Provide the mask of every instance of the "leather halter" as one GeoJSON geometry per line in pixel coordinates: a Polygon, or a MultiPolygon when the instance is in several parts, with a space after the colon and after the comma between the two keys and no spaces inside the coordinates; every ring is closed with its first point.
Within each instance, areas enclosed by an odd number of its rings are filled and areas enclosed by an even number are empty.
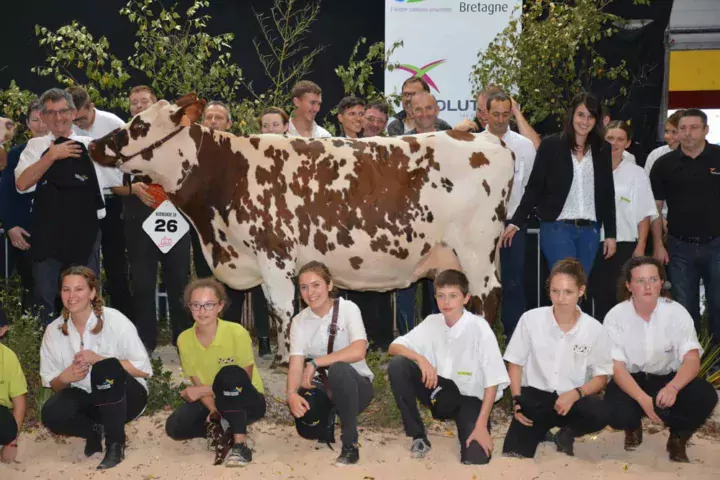
{"type": "MultiPolygon", "coordinates": [[[[161,139],[157,141],[135,153],[131,155],[124,155],[118,148],[118,159],[115,166],[120,167],[124,163],[137,156],[153,150],[161,146],[175,136],[186,127],[182,126],[181,127],[167,135],[161,139]]],[[[113,137],[113,142],[115,141],[113,137]]]]}

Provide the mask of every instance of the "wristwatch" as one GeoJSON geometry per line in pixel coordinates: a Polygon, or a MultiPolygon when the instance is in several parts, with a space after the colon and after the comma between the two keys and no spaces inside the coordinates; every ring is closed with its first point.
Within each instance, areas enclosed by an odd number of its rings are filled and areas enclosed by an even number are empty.
{"type": "Polygon", "coordinates": [[[515,395],[511,397],[513,405],[520,405],[520,403],[521,395],[515,395]]]}
{"type": "Polygon", "coordinates": [[[314,370],[318,370],[318,366],[315,361],[314,359],[311,359],[309,363],[316,369],[314,370]]]}

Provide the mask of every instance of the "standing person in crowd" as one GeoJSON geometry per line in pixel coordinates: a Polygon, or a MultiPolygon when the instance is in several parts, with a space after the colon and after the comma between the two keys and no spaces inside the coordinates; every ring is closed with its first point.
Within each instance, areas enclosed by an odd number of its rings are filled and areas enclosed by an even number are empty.
{"type": "Polygon", "coordinates": [[[463,464],[483,465],[489,463],[493,450],[493,442],[490,433],[490,415],[494,402],[502,396],[502,390],[510,383],[494,333],[484,318],[469,313],[464,307],[470,299],[468,280],[464,274],[456,270],[445,270],[435,278],[435,294],[441,313],[431,315],[407,334],[397,338],[390,347],[389,354],[393,356],[388,366],[388,376],[395,399],[401,414],[406,435],[414,439],[411,448],[412,458],[423,458],[431,449],[417,405],[417,400],[431,409],[434,418],[455,420],[460,446],[460,459],[463,464]]]}
{"type": "MultiPolygon", "coordinates": [[[[499,91],[489,96],[487,100],[488,119],[487,128],[481,135],[502,141],[513,152],[515,160],[514,165],[513,187],[507,207],[508,217],[512,217],[519,204],[533,168],[536,152],[531,141],[519,134],[510,130],[509,125],[512,113],[512,100],[506,93],[499,91]]],[[[500,252],[501,276],[503,283],[502,296],[502,322],[506,338],[510,338],[520,317],[526,309],[526,302],[524,284],[524,272],[526,241],[526,230],[524,226],[515,236],[511,245],[501,248],[500,252]]]]}
{"type": "Polygon", "coordinates": [[[340,136],[357,139],[360,138],[364,124],[365,102],[360,98],[353,96],[345,96],[339,103],[337,108],[338,110],[337,118],[340,125],[340,136]]]}
{"type": "MultiPolygon", "coordinates": [[[[417,128],[413,114],[411,103],[415,95],[422,92],[430,94],[430,86],[420,77],[413,76],[404,81],[401,89],[403,110],[394,116],[387,128],[388,134],[392,136],[411,134],[411,132],[417,128]]],[[[432,131],[436,131],[450,130],[452,127],[446,122],[436,117],[438,113],[436,110],[433,118],[435,126],[432,131]]]]}
{"type": "Polygon", "coordinates": [[[72,96],[63,90],[54,88],[45,92],[40,98],[43,119],[50,131],[49,135],[31,139],[22,153],[15,171],[16,189],[23,194],[35,192],[32,209],[32,246],[30,250],[33,261],[34,296],[36,306],[42,309],[41,315],[46,325],[54,317],[58,280],[61,271],[71,265],[88,265],[99,277],[100,263],[100,235],[99,222],[105,215],[102,190],[117,185],[115,178],[109,178],[106,170],[90,159],[87,148],[92,138],[75,135],[72,128],[76,112],[72,96]]]}
{"type": "Polygon", "coordinates": [[[681,304],[667,298],[661,298],[667,278],[662,263],[652,257],[637,257],[629,260],[623,268],[621,294],[625,300],[617,305],[607,314],[604,325],[612,344],[613,378],[606,391],[604,399],[610,416],[610,427],[625,431],[625,449],[631,451],[642,443],[642,417],[647,416],[652,422],[669,426],[670,433],[666,447],[672,462],[688,462],[686,447],[691,436],[711,415],[718,400],[716,392],[708,382],[698,377],[703,350],[698,341],[692,318],[681,304]]]}
{"type": "Polygon", "coordinates": [[[573,456],[575,438],[602,430],[608,423],[608,413],[598,393],[605,387],[612,372],[612,365],[607,338],[600,323],[580,310],[578,303],[586,290],[587,280],[581,264],[575,259],[563,259],[555,264],[548,279],[548,288],[552,306],[535,308],[522,316],[503,356],[508,363],[514,416],[506,436],[503,449],[503,455],[533,458],[539,444],[553,427],[561,427],[553,437],[558,451],[573,456]]]}
{"type": "Polygon", "coordinates": [[[438,129],[438,118],[439,110],[437,102],[433,94],[422,91],[413,95],[411,102],[413,120],[415,127],[407,134],[412,135],[423,133],[427,133],[439,131],[448,129],[442,127],[438,129]]]}
{"type": "MultiPolygon", "coordinates": [[[[243,306],[247,296],[252,296],[253,317],[258,339],[259,356],[267,356],[271,354],[269,338],[269,315],[266,301],[261,286],[245,291],[236,290],[226,286],[224,286],[229,298],[224,304],[224,318],[231,322],[240,323],[242,319],[243,306]]],[[[206,127],[223,132],[227,132],[233,124],[229,109],[226,104],[218,101],[211,101],[205,107],[202,124],[206,127]]],[[[211,277],[213,273],[204,256],[201,248],[199,235],[195,229],[191,227],[190,232],[192,244],[195,273],[198,278],[211,277]]]]}
{"type": "Polygon", "coordinates": [[[720,229],[720,209],[713,207],[720,204],[720,147],[708,143],[705,138],[709,132],[706,113],[697,109],[684,110],[679,122],[680,147],[661,157],[652,168],[650,179],[658,211],[662,211],[667,201],[667,251],[663,243],[663,224],[658,220],[652,222],[654,256],[665,264],[669,263],[668,269],[674,299],[687,309],[694,320],[696,331],[700,331],[699,283],[702,278],[705,288],[708,312],[708,329],[713,338],[713,344],[720,342],[720,229]]]}
{"type": "Polygon", "coordinates": [[[618,303],[616,282],[626,261],[632,257],[644,256],[649,235],[651,220],[658,215],[649,180],[643,169],[630,160],[626,148],[631,144],[632,130],[625,121],[613,120],[607,124],[605,138],[611,146],[615,197],[615,206],[617,233],[616,254],[607,260],[600,253],[596,257],[592,275],[589,282],[591,295],[594,300],[594,315],[601,323],[609,310],[618,303]]]}
{"type": "Polygon", "coordinates": [[[559,260],[569,257],[579,258],[585,272],[590,273],[598,249],[601,226],[605,232],[603,254],[606,259],[612,257],[616,249],[616,239],[615,199],[610,146],[604,140],[603,132],[598,122],[600,115],[600,103],[592,94],[583,93],[574,98],[566,116],[563,133],[544,138],[538,150],[534,166],[521,201],[502,236],[503,246],[510,246],[514,236],[525,223],[533,208],[540,219],[540,234],[541,250],[550,268],[559,260]]]}
{"type": "MultiPolygon", "coordinates": [[[[646,160],[644,168],[647,175],[650,176],[652,168],[658,159],[664,155],[672,151],[676,150],[679,145],[679,120],[685,110],[679,109],[669,116],[665,123],[663,139],[665,140],[666,144],[651,151],[646,160]]],[[[667,230],[666,220],[667,216],[667,204],[664,204],[660,212],[662,216],[664,229],[667,230]]]]}
{"type": "MultiPolygon", "coordinates": [[[[22,428],[25,417],[27,404],[27,383],[20,364],[16,355],[11,349],[0,343],[0,460],[4,463],[11,463],[16,460],[18,445],[19,434],[22,428]]],[[[4,336],[8,329],[7,320],[0,304],[0,339],[4,336]]]]}
{"type": "Polygon", "coordinates": [[[219,415],[230,424],[233,446],[224,462],[227,467],[238,467],[248,465],[252,460],[252,452],[247,443],[247,426],[263,417],[267,411],[263,383],[256,365],[249,333],[240,325],[219,319],[228,300],[224,285],[212,278],[203,278],[190,283],[185,290],[184,299],[196,324],[182,333],[178,339],[178,349],[184,374],[191,379],[192,385],[181,392],[182,397],[187,401],[171,414],[166,423],[167,434],[176,441],[204,437],[206,433],[206,419],[219,415]]]}
{"type": "MultiPolygon", "coordinates": [[[[123,205],[121,197],[114,194],[113,189],[121,188],[122,178],[122,172],[117,168],[100,166],[109,178],[115,178],[116,187],[103,188],[103,194],[106,211],[105,217],[100,221],[101,239],[102,263],[106,279],[106,289],[110,299],[110,304],[127,316],[131,316],[132,306],[132,299],[129,287],[128,268],[125,239],[122,216],[123,205]]],[[[115,115],[109,112],[97,109],[91,100],[85,88],[77,86],[65,89],[71,95],[77,111],[74,121],[73,130],[75,134],[96,139],[101,138],[116,129],[124,126],[125,122],[115,115]]]]}
{"type": "Polygon", "coordinates": [[[261,133],[266,134],[270,133],[279,134],[287,134],[289,126],[289,118],[286,112],[282,108],[274,107],[269,107],[261,114],[259,122],[261,129],[261,133]]]}
{"type": "Polygon", "coordinates": [[[362,133],[362,137],[368,137],[381,136],[386,134],[385,127],[387,125],[389,113],[389,109],[387,103],[378,101],[368,103],[366,107],[364,119],[364,124],[362,133]]]}
{"type": "MultiPolygon", "coordinates": [[[[19,193],[16,188],[14,172],[19,162],[20,156],[28,144],[22,144],[9,149],[5,173],[0,180],[0,218],[11,246],[9,255],[20,278],[22,289],[22,305],[23,311],[27,310],[32,306],[33,292],[32,256],[30,250],[32,244],[31,233],[31,214],[34,192],[28,193],[24,195],[19,193]]],[[[42,137],[50,133],[42,118],[42,105],[39,100],[35,100],[27,107],[26,118],[26,124],[32,138],[42,137]]]]}
{"type": "MultiPolygon", "coordinates": [[[[184,235],[168,252],[163,254],[141,226],[157,207],[155,198],[149,191],[150,186],[143,183],[137,178],[129,185],[115,191],[124,196],[123,201],[126,239],[130,264],[134,309],[133,320],[138,329],[139,336],[150,353],[157,347],[157,325],[156,296],[158,264],[162,267],[162,278],[166,287],[173,344],[176,344],[178,335],[190,326],[190,320],[182,302],[183,291],[189,281],[191,254],[191,235],[184,235]]],[[[131,89],[129,98],[131,116],[135,116],[144,111],[157,101],[155,94],[149,86],[140,85],[131,89]]]]}
{"type": "Polygon", "coordinates": [[[295,109],[289,123],[288,134],[292,136],[297,136],[309,138],[328,138],[332,136],[328,131],[321,127],[316,123],[315,119],[321,107],[322,101],[322,89],[316,84],[308,80],[302,80],[294,86],[291,93],[293,102],[295,109]]]}
{"type": "Polygon", "coordinates": [[[46,328],[40,352],[40,374],[43,386],[53,390],[54,394],[43,406],[41,416],[42,423],[53,433],[86,439],[84,454],[89,457],[103,451],[102,438],[104,433],[107,451],[97,469],[110,469],[123,461],[126,441],[124,425],[142,414],[147,404],[147,380],[152,374],[150,360],[133,324],[120,311],[104,306],[97,277],[89,268],[74,266],[64,271],[61,276],[62,314],[46,328]]]}
{"type": "Polygon", "coordinates": [[[370,403],[374,396],[373,375],[365,360],[368,343],[360,311],[353,302],[338,297],[328,267],[319,262],[312,261],[302,267],[298,274],[298,282],[302,299],[308,306],[293,318],[290,329],[290,357],[287,384],[287,402],[300,434],[305,437],[330,443],[334,441],[335,409],[340,420],[342,448],[335,464],[341,466],[358,463],[359,459],[357,417],[370,403]]]}

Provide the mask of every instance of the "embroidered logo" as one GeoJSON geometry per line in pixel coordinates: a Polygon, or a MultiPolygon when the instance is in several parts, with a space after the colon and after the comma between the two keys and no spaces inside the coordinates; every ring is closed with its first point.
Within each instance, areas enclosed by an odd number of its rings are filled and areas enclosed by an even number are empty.
{"type": "Polygon", "coordinates": [[[620,196],[620,200],[623,201],[628,202],[626,203],[631,203],[631,200],[629,198],[622,196],[620,196]]]}
{"type": "Polygon", "coordinates": [[[579,354],[587,354],[591,348],[587,345],[579,345],[575,344],[573,348],[574,353],[579,354]]]}
{"type": "Polygon", "coordinates": [[[97,390],[107,390],[113,387],[114,381],[115,380],[107,379],[101,384],[96,386],[97,390]]]}
{"type": "Polygon", "coordinates": [[[233,390],[229,391],[223,391],[223,395],[227,397],[234,397],[239,396],[243,389],[242,387],[237,387],[233,390]]]}
{"type": "Polygon", "coordinates": [[[463,376],[472,376],[472,372],[464,371],[458,371],[457,374],[463,376]]]}
{"type": "Polygon", "coordinates": [[[221,365],[230,365],[234,364],[234,357],[228,357],[226,358],[218,358],[218,364],[221,365]]]}
{"type": "Polygon", "coordinates": [[[76,173],[75,175],[74,173],[74,177],[79,180],[83,182],[87,181],[88,179],[89,178],[85,175],[81,175],[76,173]]]}
{"type": "Polygon", "coordinates": [[[437,395],[439,394],[443,387],[439,386],[431,393],[430,397],[430,401],[431,405],[435,405],[437,401],[437,395]]]}

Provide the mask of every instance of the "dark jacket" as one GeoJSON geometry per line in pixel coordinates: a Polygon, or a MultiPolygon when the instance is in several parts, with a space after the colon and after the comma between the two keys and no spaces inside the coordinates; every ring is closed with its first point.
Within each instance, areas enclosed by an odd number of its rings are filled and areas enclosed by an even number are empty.
{"type": "Polygon", "coordinates": [[[7,160],[7,166],[3,172],[0,181],[0,219],[6,232],[19,225],[31,234],[30,221],[30,217],[34,193],[20,194],[16,188],[14,171],[18,164],[20,156],[27,144],[23,144],[14,147],[8,151],[7,160]]]}
{"type": "MultiPolygon", "coordinates": [[[[510,223],[519,227],[525,224],[533,208],[540,221],[555,221],[562,211],[573,181],[573,167],[570,147],[565,139],[559,134],[544,138],[537,151],[533,169],[521,201],[510,223]]],[[[594,173],[594,202],[597,221],[604,227],[606,238],[616,238],[615,196],[610,145],[603,140],[591,147],[594,173]]]]}
{"type": "MultiPolygon", "coordinates": [[[[405,133],[404,119],[406,118],[406,111],[401,111],[395,115],[394,119],[388,126],[387,131],[389,136],[395,136],[404,135],[405,133]]],[[[440,118],[436,118],[435,123],[435,127],[437,131],[451,130],[452,126],[440,118]]]]}

